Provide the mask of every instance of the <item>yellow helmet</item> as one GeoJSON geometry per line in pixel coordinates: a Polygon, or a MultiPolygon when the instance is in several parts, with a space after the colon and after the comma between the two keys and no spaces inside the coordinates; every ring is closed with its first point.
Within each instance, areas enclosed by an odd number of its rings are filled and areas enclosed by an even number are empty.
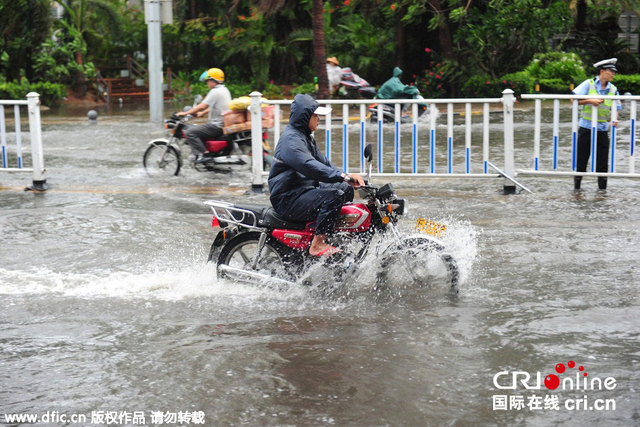
{"type": "Polygon", "coordinates": [[[207,70],[207,75],[209,79],[212,79],[220,83],[224,82],[225,78],[224,72],[221,69],[217,68],[211,68],[207,70]]]}

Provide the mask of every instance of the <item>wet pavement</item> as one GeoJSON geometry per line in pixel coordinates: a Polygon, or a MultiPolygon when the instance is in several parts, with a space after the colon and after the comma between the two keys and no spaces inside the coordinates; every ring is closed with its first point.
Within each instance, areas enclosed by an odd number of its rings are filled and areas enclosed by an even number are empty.
{"type": "Polygon", "coordinates": [[[94,125],[82,117],[44,117],[43,134],[49,191],[40,193],[22,191],[30,182],[29,174],[0,174],[0,415],[18,413],[83,414],[100,426],[99,413],[143,414],[147,425],[159,424],[153,414],[166,413],[165,425],[177,425],[169,414],[202,413],[207,425],[630,425],[640,423],[638,342],[639,332],[640,182],[628,179],[611,180],[607,193],[597,193],[595,179],[585,178],[581,195],[573,194],[571,179],[525,179],[534,194],[501,195],[501,180],[392,179],[399,196],[409,198],[410,213],[401,227],[410,231],[417,217],[428,217],[449,225],[445,241],[463,269],[460,295],[402,293],[390,300],[377,299],[366,273],[354,285],[353,292],[340,298],[323,297],[300,288],[282,291],[255,284],[239,284],[217,279],[206,259],[213,234],[210,215],[202,201],[210,198],[266,204],[266,195],[249,193],[250,170],[241,168],[229,174],[200,173],[187,166],[180,176],[155,181],[146,175],[140,163],[147,141],[165,131],[146,121],[146,110],[103,113],[94,125]],[[586,372],[588,379],[614,377],[616,388],[579,387],[564,380],[586,372]],[[528,373],[533,379],[509,389],[515,371],[528,373]],[[565,383],[559,389],[546,388],[545,379],[552,373],[565,383]],[[560,362],[567,368],[562,374],[555,370],[560,362]]]}

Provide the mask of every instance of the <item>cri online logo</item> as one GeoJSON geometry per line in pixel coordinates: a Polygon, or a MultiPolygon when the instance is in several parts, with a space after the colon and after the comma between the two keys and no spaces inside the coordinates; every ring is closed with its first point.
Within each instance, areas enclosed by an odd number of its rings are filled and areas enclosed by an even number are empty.
{"type": "MultiPolygon", "coordinates": [[[[604,389],[611,390],[615,389],[617,385],[615,378],[609,377],[602,379],[596,376],[587,378],[587,373],[581,364],[575,372],[576,364],[574,361],[569,361],[567,364],[559,363],[555,365],[555,372],[560,375],[567,374],[561,379],[557,374],[549,374],[544,379],[544,386],[550,390],[554,390],[561,386],[562,390],[600,390],[604,389]],[[575,379],[571,374],[575,373],[575,379]]],[[[541,373],[539,371],[533,379],[531,374],[525,371],[501,371],[496,374],[493,379],[494,385],[497,389],[516,389],[520,383],[525,389],[542,389],[541,373]]]]}
{"type": "MultiPolygon", "coordinates": [[[[549,390],[553,390],[557,388],[560,384],[560,379],[557,375],[553,374],[548,374],[544,380],[544,384],[549,390]]],[[[563,374],[566,370],[565,365],[561,363],[557,363],[555,367],[555,371],[559,374],[563,374]]],[[[566,364],[568,368],[573,369],[576,365],[574,361],[570,361],[566,364]]],[[[580,372],[584,371],[584,367],[580,365],[578,369],[580,372]]],[[[587,378],[587,372],[584,372],[583,376],[587,378]]],[[[577,373],[577,378],[579,378],[579,373],[577,373]]]]}

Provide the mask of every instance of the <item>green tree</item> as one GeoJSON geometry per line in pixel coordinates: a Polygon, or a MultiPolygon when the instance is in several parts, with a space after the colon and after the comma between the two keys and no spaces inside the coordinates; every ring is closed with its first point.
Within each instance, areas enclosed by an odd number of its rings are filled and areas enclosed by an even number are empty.
{"type": "Polygon", "coordinates": [[[41,45],[40,49],[35,61],[34,66],[37,73],[37,80],[62,83],[68,86],[74,84],[78,74],[92,79],[95,75],[95,69],[94,64],[90,61],[77,62],[77,58],[81,58],[87,55],[87,46],[79,31],[64,21],[60,21],[56,24],[61,28],[41,45]]]}
{"type": "Polygon", "coordinates": [[[549,49],[548,39],[556,33],[566,31],[572,24],[567,2],[555,1],[544,7],[540,0],[490,0],[485,10],[478,8],[470,9],[463,25],[456,31],[454,38],[458,58],[469,66],[484,71],[493,78],[522,69],[537,52],[544,52],[549,49]]]}
{"type": "Polygon", "coordinates": [[[10,81],[19,79],[23,71],[28,80],[33,80],[34,76],[33,61],[38,47],[50,35],[51,21],[51,14],[49,6],[49,0],[7,0],[0,2],[0,74],[10,81]]]}
{"type": "MultiPolygon", "coordinates": [[[[65,11],[64,20],[66,24],[60,24],[61,30],[67,32],[71,29],[76,32],[87,46],[87,51],[92,52],[99,57],[101,48],[109,44],[105,41],[110,37],[118,34],[120,27],[120,22],[118,10],[116,6],[121,1],[95,0],[69,0],[65,2],[60,2],[65,11]]],[[[87,88],[85,75],[81,70],[84,64],[86,52],[81,49],[75,49],[75,61],[80,67],[76,73],[74,89],[79,96],[84,96],[87,88]]]]}
{"type": "Polygon", "coordinates": [[[390,76],[393,65],[399,65],[395,56],[400,51],[394,39],[394,27],[389,25],[389,15],[385,13],[379,8],[371,8],[369,3],[344,1],[329,9],[325,15],[325,30],[329,55],[338,57],[341,65],[351,67],[353,71],[370,81],[386,79],[390,76]]]}

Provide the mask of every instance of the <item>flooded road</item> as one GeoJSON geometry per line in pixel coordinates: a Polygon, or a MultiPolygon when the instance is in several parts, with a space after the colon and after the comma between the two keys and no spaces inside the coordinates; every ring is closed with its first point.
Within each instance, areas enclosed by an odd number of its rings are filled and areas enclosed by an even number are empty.
{"type": "Polygon", "coordinates": [[[500,195],[501,180],[392,180],[399,196],[409,198],[410,213],[402,227],[410,230],[418,217],[428,217],[449,225],[445,241],[463,270],[459,297],[441,295],[380,300],[371,291],[367,277],[354,284],[354,293],[342,298],[321,297],[298,288],[282,291],[255,285],[218,281],[206,258],[214,233],[204,199],[267,203],[267,195],[245,193],[251,184],[248,168],[228,174],[199,173],[187,165],[178,177],[159,181],[146,176],[140,161],[148,140],[164,134],[158,126],[146,122],[145,113],[114,113],[91,124],[84,118],[44,117],[43,136],[49,191],[41,194],[21,191],[31,182],[29,174],[0,175],[0,414],[0,422],[8,423],[5,414],[39,414],[38,425],[76,425],[51,415],[86,415],[85,425],[106,425],[107,415],[119,416],[111,425],[132,425],[134,413],[147,425],[193,425],[203,419],[207,425],[634,425],[640,424],[640,305],[638,289],[640,282],[640,181],[610,178],[608,193],[597,193],[595,178],[584,178],[582,195],[573,195],[571,178],[522,180],[535,194],[500,195]],[[553,373],[563,384],[549,389],[545,380],[553,373]]]}

